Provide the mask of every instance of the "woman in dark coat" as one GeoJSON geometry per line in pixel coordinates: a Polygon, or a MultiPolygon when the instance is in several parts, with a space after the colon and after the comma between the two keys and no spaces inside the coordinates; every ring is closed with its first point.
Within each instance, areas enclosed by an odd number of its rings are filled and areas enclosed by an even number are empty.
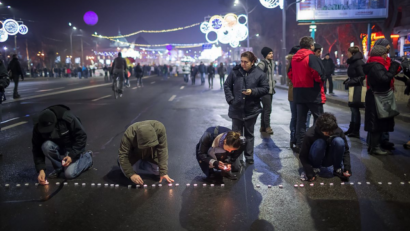
{"type": "Polygon", "coordinates": [[[142,87],[142,83],[143,71],[140,65],[140,64],[139,62],[135,68],[135,75],[137,79],[137,86],[142,87]]]}
{"type": "MultiPolygon", "coordinates": [[[[365,75],[363,71],[363,65],[365,64],[363,60],[363,54],[360,52],[358,47],[349,47],[347,54],[348,58],[347,60],[348,68],[347,73],[349,78],[346,83],[347,87],[358,86],[363,86],[363,80],[365,79],[365,75]]],[[[360,137],[361,117],[359,107],[351,107],[351,121],[348,130],[344,133],[349,137],[353,137],[358,138],[360,137]]]]}
{"type": "Polygon", "coordinates": [[[363,66],[364,72],[367,76],[367,80],[369,87],[369,89],[366,94],[365,105],[365,131],[370,132],[370,137],[369,154],[385,155],[389,153],[380,148],[380,140],[382,132],[390,132],[394,131],[394,117],[383,119],[378,118],[375,100],[373,92],[385,92],[391,89],[391,85],[390,84],[400,66],[400,63],[393,61],[390,66],[389,70],[386,70],[385,65],[387,54],[387,49],[383,46],[376,45],[372,49],[368,63],[363,66]]]}
{"type": "Polygon", "coordinates": [[[229,105],[229,111],[228,115],[232,120],[232,130],[241,132],[245,136],[246,140],[245,157],[248,164],[253,164],[254,162],[253,158],[254,138],[254,127],[258,116],[262,110],[260,102],[260,98],[269,93],[269,85],[265,73],[254,65],[257,60],[256,56],[251,52],[248,51],[241,54],[241,65],[234,67],[232,71],[227,78],[224,84],[224,88],[226,100],[229,105]]]}

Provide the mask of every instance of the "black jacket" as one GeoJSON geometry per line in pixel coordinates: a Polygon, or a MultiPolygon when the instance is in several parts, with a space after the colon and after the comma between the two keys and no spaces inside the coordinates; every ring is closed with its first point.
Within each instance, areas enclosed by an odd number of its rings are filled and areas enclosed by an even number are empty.
{"type": "Polygon", "coordinates": [[[196,76],[198,72],[198,68],[195,66],[191,66],[190,72],[191,72],[192,77],[196,76]]]}
{"type": "Polygon", "coordinates": [[[269,93],[269,86],[268,81],[264,72],[255,66],[251,68],[249,72],[245,72],[242,67],[238,65],[239,66],[234,67],[232,71],[227,78],[224,84],[224,88],[226,100],[229,105],[229,117],[233,119],[247,120],[256,116],[261,112],[260,98],[265,95],[269,93]],[[252,94],[247,96],[241,93],[243,89],[252,89],[252,94]]]}
{"type": "Polygon", "coordinates": [[[24,74],[21,67],[20,63],[17,58],[13,58],[10,62],[7,68],[7,71],[11,71],[11,77],[14,78],[14,79],[19,77],[20,75],[23,80],[24,78],[24,74]]]}
{"type": "Polygon", "coordinates": [[[200,73],[201,74],[206,73],[206,68],[204,64],[200,64],[198,68],[198,69],[200,73]]]}
{"type": "Polygon", "coordinates": [[[209,65],[207,68],[207,74],[210,75],[215,75],[215,67],[214,69],[213,65],[209,65]]]}
{"type": "MultiPolygon", "coordinates": [[[[208,155],[208,152],[211,147],[213,142],[217,136],[223,133],[231,131],[231,129],[225,127],[219,126],[215,127],[209,127],[205,132],[200,139],[198,144],[196,146],[196,157],[198,161],[199,161],[201,165],[203,163],[208,165],[208,164],[212,158],[212,157],[208,155]]],[[[218,161],[221,161],[225,163],[234,163],[237,158],[239,157],[243,150],[243,144],[238,150],[234,151],[231,153],[227,152],[220,154],[216,156],[218,161]]]]}
{"type": "Polygon", "coordinates": [[[332,59],[328,58],[330,59],[324,59],[322,60],[324,67],[325,71],[325,75],[327,76],[333,74],[334,74],[335,66],[335,64],[334,64],[332,59]]]}
{"type": "Polygon", "coordinates": [[[348,68],[347,73],[349,78],[347,82],[347,86],[363,86],[363,80],[365,79],[365,75],[363,69],[363,65],[365,64],[363,60],[363,55],[361,52],[357,52],[359,53],[354,54],[351,58],[347,59],[348,68]]]}
{"type": "Polygon", "coordinates": [[[140,77],[144,76],[143,75],[143,71],[140,65],[137,65],[135,68],[135,74],[137,78],[140,77]]]}
{"type": "Polygon", "coordinates": [[[120,57],[116,57],[114,60],[113,64],[112,65],[111,72],[115,71],[114,70],[114,69],[127,70],[127,66],[126,61],[124,58],[120,57]]]}
{"type": "Polygon", "coordinates": [[[300,150],[299,158],[302,164],[307,177],[310,179],[316,175],[313,170],[313,166],[311,164],[309,160],[309,155],[310,149],[314,142],[319,139],[323,139],[327,141],[328,147],[331,143],[332,137],[340,137],[344,140],[345,144],[345,152],[343,158],[344,171],[348,171],[351,175],[350,153],[348,143],[345,136],[343,131],[341,128],[337,128],[333,133],[331,137],[324,136],[322,132],[317,130],[315,124],[306,131],[302,146],[300,150]]]}
{"type": "Polygon", "coordinates": [[[56,105],[48,108],[56,114],[57,119],[57,123],[55,128],[51,134],[43,134],[38,131],[38,122],[35,123],[33,131],[32,144],[32,149],[35,165],[37,171],[44,170],[46,169],[45,162],[45,156],[43,153],[41,148],[44,142],[51,141],[55,143],[59,146],[61,150],[65,150],[72,159],[73,162],[79,158],[85,151],[87,136],[83,127],[81,123],[77,117],[73,114],[67,106],[61,105],[56,105]]]}
{"type": "Polygon", "coordinates": [[[374,95],[373,92],[384,92],[388,91],[391,87],[390,83],[392,79],[395,75],[400,65],[400,64],[396,62],[392,62],[388,71],[382,63],[376,62],[370,62],[364,65],[364,72],[367,76],[367,81],[370,88],[368,90],[366,94],[365,103],[365,125],[364,130],[370,132],[390,132],[394,131],[395,122],[394,121],[394,117],[385,119],[379,119],[377,113],[374,95]]]}

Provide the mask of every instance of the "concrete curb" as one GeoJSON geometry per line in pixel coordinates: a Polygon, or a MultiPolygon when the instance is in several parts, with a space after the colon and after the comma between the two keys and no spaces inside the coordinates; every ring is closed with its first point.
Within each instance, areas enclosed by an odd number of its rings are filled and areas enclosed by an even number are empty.
{"type": "MultiPolygon", "coordinates": [[[[337,98],[327,95],[326,96],[326,102],[328,102],[349,108],[347,102],[341,99],[337,98]]],[[[410,123],[410,114],[404,113],[402,113],[397,116],[394,118],[400,120],[404,122],[410,123]]],[[[279,89],[286,90],[288,90],[288,88],[287,86],[279,85],[274,86],[279,89]]]]}

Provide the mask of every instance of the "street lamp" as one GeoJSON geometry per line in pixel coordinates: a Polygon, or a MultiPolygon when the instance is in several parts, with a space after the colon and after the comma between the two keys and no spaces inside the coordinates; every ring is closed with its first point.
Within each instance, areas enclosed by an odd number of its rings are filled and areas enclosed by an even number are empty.
{"type": "Polygon", "coordinates": [[[3,47],[3,48],[6,52],[8,48],[7,47],[3,47]]]}
{"type": "Polygon", "coordinates": [[[234,6],[241,5],[245,11],[246,12],[247,22],[248,26],[247,24],[248,30],[247,45],[248,49],[250,46],[249,38],[250,36],[250,32],[249,34],[250,30],[249,18],[249,14],[247,6],[245,8],[245,5],[241,2],[239,0],[235,0],[234,5],[234,6]]]}
{"type": "MultiPolygon", "coordinates": [[[[75,30],[76,30],[78,29],[74,26],[71,28],[73,29],[71,33],[70,34],[70,42],[71,56],[73,55],[73,49],[72,40],[72,36],[75,30]]],[[[70,21],[69,24],[70,27],[72,25],[70,21]]],[[[71,66],[71,58],[70,60],[70,68],[71,66]]]]}
{"type": "Polygon", "coordinates": [[[71,22],[68,23],[70,27],[72,26],[71,22]]]}

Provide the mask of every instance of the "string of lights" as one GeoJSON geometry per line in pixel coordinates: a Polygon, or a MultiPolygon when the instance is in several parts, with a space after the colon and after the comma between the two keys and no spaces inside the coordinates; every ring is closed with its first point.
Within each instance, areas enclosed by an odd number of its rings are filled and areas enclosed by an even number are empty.
{"type": "Polygon", "coordinates": [[[166,46],[171,45],[176,48],[189,48],[200,47],[205,44],[208,44],[206,43],[185,44],[173,44],[169,43],[163,44],[151,44],[153,45],[147,44],[138,44],[134,43],[124,42],[114,39],[109,39],[109,40],[120,43],[120,44],[130,46],[147,47],[162,47],[166,46]]]}
{"type": "Polygon", "coordinates": [[[178,31],[191,28],[200,25],[200,23],[197,23],[183,27],[180,27],[171,29],[161,30],[142,30],[125,35],[111,36],[106,36],[94,34],[91,35],[94,37],[96,37],[110,39],[115,39],[128,37],[141,33],[164,33],[178,31]]]}

